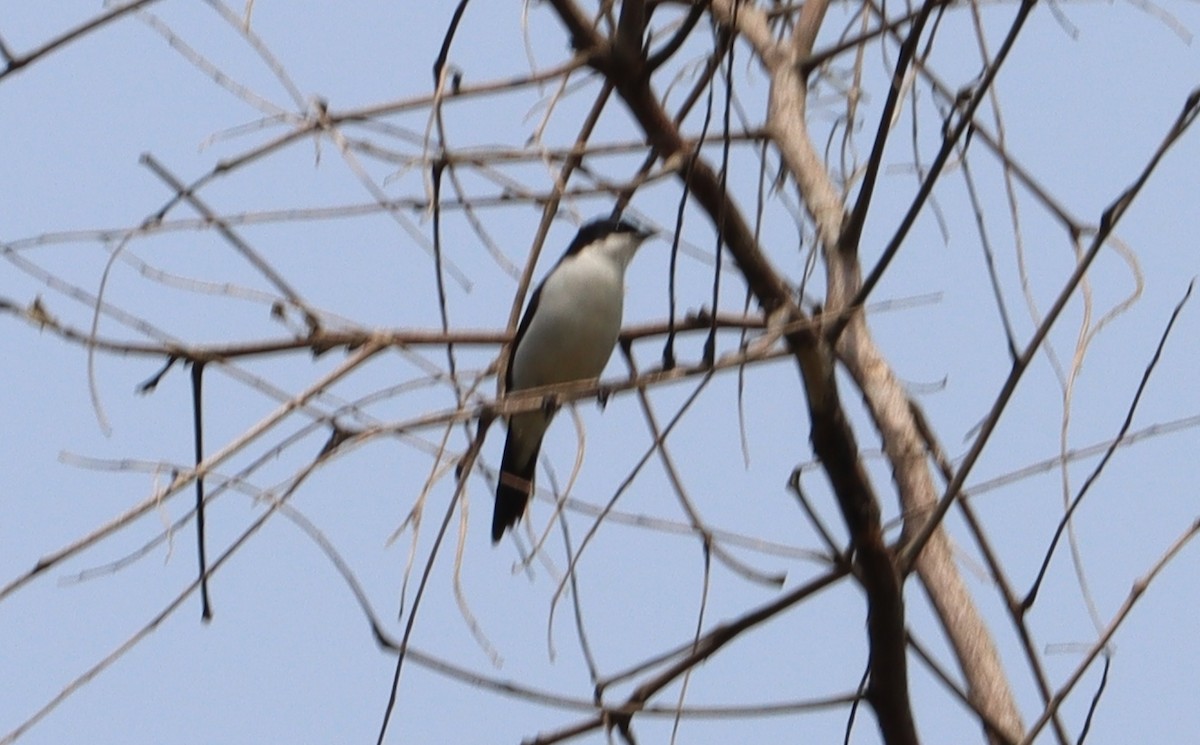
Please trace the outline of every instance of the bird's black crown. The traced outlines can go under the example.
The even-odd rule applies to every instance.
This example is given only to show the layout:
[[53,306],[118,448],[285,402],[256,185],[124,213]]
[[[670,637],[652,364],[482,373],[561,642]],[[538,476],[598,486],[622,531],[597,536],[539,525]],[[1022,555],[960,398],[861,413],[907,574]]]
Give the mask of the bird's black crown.
[[633,222],[617,218],[598,218],[583,225],[565,253],[567,257],[580,251],[584,247],[609,235],[616,233],[626,233],[646,237],[652,232]]

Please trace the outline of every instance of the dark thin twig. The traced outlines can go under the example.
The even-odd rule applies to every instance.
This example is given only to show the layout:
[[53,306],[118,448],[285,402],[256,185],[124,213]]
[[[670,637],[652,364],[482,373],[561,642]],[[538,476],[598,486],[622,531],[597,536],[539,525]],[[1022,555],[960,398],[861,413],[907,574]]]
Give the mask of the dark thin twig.
[[1035,601],[1059,541],[1077,509],[1092,486],[1097,480],[1129,431],[1143,394],[1158,363],[1167,341],[1178,317],[1191,295],[1195,281],[1191,280],[1184,295],[1176,305],[1161,335],[1155,351],[1146,367],[1126,414],[1124,421],[1102,457],[1080,488],[1060,520],[1035,579],[1021,605],[1023,611],[1028,611]]
[[1012,369],[955,476],[925,523],[901,553],[902,568],[911,567],[913,561],[937,528],[961,490],[965,480],[981,454],[1025,371],[1110,235],[1154,172],[1166,153],[1192,124],[1200,110],[1200,87],[1189,95],[1181,112],[1153,155],[1138,177],[1103,213],[1099,227],[1090,246],[1078,263]]
[[672,38],[657,51],[650,55],[646,63],[647,70],[652,73],[675,54],[690,35],[703,15],[711,0],[701,0],[694,4],[681,25],[676,31]]
[[[697,643],[690,641],[681,646],[688,652],[659,674],[639,685],[620,707],[611,707],[588,720],[571,725],[565,732],[580,734],[601,728],[612,721],[617,714],[627,717],[644,710],[647,702],[681,675],[704,662],[725,646],[759,625],[779,616],[783,612],[806,599],[815,595],[849,574],[847,567],[834,567],[827,573],[811,580],[780,597],[741,616],[734,621],[719,624],[704,635]],[[557,733],[531,741],[538,743],[556,742],[565,738]],[[859,699],[858,694],[848,697],[831,698],[830,702],[850,703]]]
[[[901,95],[905,87],[904,82],[916,53],[917,46],[926,22],[934,7],[940,4],[941,0],[926,0],[914,20],[898,53],[887,98],[879,118],[875,138],[862,179],[858,197],[844,225],[838,240],[838,250],[844,253],[856,254],[870,204],[876,190],[875,186],[895,113],[901,102]],[[935,177],[939,174],[941,163],[936,162],[936,166],[931,175]]]
[[[198,588],[205,578],[201,577],[193,581],[181,591],[145,624],[108,654],[76,677],[56,695],[14,729],[0,738],[0,743],[7,745],[13,743],[34,725],[43,719],[71,695],[95,678],[147,637],[180,608],[185,600]],[[206,574],[214,574],[253,537],[263,526],[296,492],[307,479],[325,460],[332,451],[325,451],[318,455],[294,477],[287,491],[276,500],[272,501],[266,510],[246,527],[228,547],[218,555]]]
[[[436,291],[438,300],[439,317],[442,333],[449,333],[450,325],[448,314],[445,278],[442,256],[440,195],[444,164],[438,160],[431,167],[433,212],[432,219]],[[457,362],[454,345],[451,341],[445,345],[449,377],[455,382],[457,389]],[[458,396],[461,403],[461,391]]]
[[46,55],[67,44],[84,37],[94,30],[136,10],[151,4],[157,0],[137,0],[123,5],[117,6],[67,31],[37,48],[23,55],[13,55],[7,47],[3,48],[3,54],[8,64],[0,72],[0,81],[28,65],[39,58]]
[[208,573],[205,536],[205,498],[204,475],[199,470],[199,466],[204,460],[202,387],[203,373],[205,364],[202,360],[192,363],[191,376],[194,434],[194,465],[198,474],[195,480],[195,490],[196,500],[195,507],[200,590],[202,609],[202,621],[210,623],[212,616],[208,588]]
[[[701,543],[703,570],[702,588],[700,605],[698,610],[693,640],[693,653],[698,647],[703,631],[712,585],[712,562],[711,539],[706,537]],[[677,742],[679,731],[684,715],[683,707],[694,668],[684,673],[680,686],[677,702],[678,709],[677,716],[673,719],[670,743],[673,745]]]
[[[713,78],[711,74],[705,76],[707,91],[705,114],[702,121],[700,134],[685,166],[686,175],[682,180],[682,187],[676,212],[668,277],[668,319],[673,325],[676,315],[676,286],[679,244],[681,237],[686,207],[691,197],[690,185],[692,178],[692,172],[700,158],[702,144],[706,140],[711,123],[713,96]],[[675,335],[673,327],[667,335],[662,354],[662,364],[664,369],[672,369],[676,365],[675,344]],[[725,45],[731,38],[728,32],[716,31],[716,49],[710,60],[710,69],[713,73],[718,69]],[[721,243],[718,239],[717,252],[718,262],[721,252]],[[711,312],[717,313],[715,304]],[[681,116],[675,121],[683,121]]]
[[887,19],[880,13],[880,26],[852,36],[841,38],[837,42],[826,48],[812,53],[798,63],[802,72],[807,75],[828,61],[848,51],[860,49],[865,43],[885,34],[896,33],[898,28],[910,22],[923,12],[923,8],[910,9],[893,19]]
[[793,493],[803,510],[810,523],[825,544],[830,557],[835,560],[842,559],[848,560],[850,553],[850,549],[843,551],[837,544],[831,532],[809,500],[803,488],[803,467],[798,467],[793,470],[788,480],[788,487]]
[[397,657],[387,703],[383,715],[377,740],[378,745],[384,743],[398,697],[400,680],[417,617],[434,564],[440,552],[440,548],[467,482],[465,475],[469,473],[486,435],[487,427],[481,426],[472,442],[467,455],[464,460],[463,477],[457,481],[454,493],[448,502],[443,519],[429,552],[399,644],[396,648]]
[[1106,654],[1110,641],[1129,616],[1134,607],[1161,573],[1200,532],[1200,517],[1188,526],[1145,574],[1135,580],[1124,602],[1089,652],[1054,695],[1042,713],[1029,729],[1020,745],[1031,745],[1048,721],[1052,718],[1098,656]]
[[446,63],[453,40],[469,0],[460,0],[453,14],[438,55],[433,66],[433,76],[435,85],[439,85],[442,78],[442,73]]
[[850,745],[851,738],[853,731],[853,727],[856,720],[860,704],[866,692],[870,674],[871,665],[869,661],[865,666],[856,691],[856,696],[849,709],[845,728],[843,741],[844,745]]
[[995,256],[987,230],[983,211],[969,163],[964,151],[961,163],[963,176],[975,221],[985,265],[996,306],[1004,332],[1010,360],[1015,361],[1019,355],[1015,334],[1002,291],[996,267]]
[[[600,670],[589,642],[584,622],[584,615],[577,573],[572,573],[569,578],[570,582],[570,590],[576,634],[581,653],[588,668],[589,676],[595,692],[595,701],[600,705],[602,690],[600,683]],[[559,524],[564,545],[564,552],[568,559],[575,556],[575,551],[571,537],[569,523],[565,511],[557,509],[556,514]]]
[[[637,395],[651,435],[657,444],[656,448],[668,479],[693,530],[700,538],[706,554],[714,556],[732,572],[750,581],[774,588],[783,587],[786,577],[783,573],[768,574],[748,566],[734,557],[716,540],[712,530],[705,522],[687,492],[674,461],[666,445],[659,422],[645,389],[638,389]],[[629,367],[631,379],[638,377],[635,361],[629,348],[623,345],[622,350]]]
[[[863,282],[850,307],[859,307],[871,293],[896,255],[941,176],[941,172],[954,148],[971,125],[975,112],[1005,61],[1037,0],[1023,0],[992,65],[987,68],[978,85],[962,109],[954,126],[943,139],[942,146],[930,165],[928,176],[912,201],[908,210],[879,259]],[[844,328],[848,320],[840,320],[831,326],[829,334],[831,339],[836,339]]]
[[1077,745],[1083,745],[1090,730],[1093,719],[1099,705],[1100,700],[1107,686],[1109,672],[1111,667],[1112,659],[1110,655],[1105,655],[1104,664],[1101,675],[1101,679],[1090,703],[1086,717],[1081,731],[1077,741]]
[[[719,307],[720,290],[724,256],[725,219],[728,203],[727,188],[731,143],[731,122],[737,19],[741,0],[734,0],[733,5],[732,21],[729,26],[726,56],[726,65],[724,86],[725,92],[722,116],[722,135],[721,164],[719,170],[719,186],[722,197],[716,218],[715,259],[712,287],[711,304],[714,321]],[[712,364],[716,354],[716,326],[714,322],[703,348],[703,359],[706,364]]]

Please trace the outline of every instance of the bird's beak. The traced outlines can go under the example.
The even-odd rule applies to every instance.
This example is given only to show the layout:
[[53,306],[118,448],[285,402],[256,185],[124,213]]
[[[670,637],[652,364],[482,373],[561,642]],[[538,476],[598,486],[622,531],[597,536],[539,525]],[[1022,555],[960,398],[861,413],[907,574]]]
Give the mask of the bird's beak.
[[658,234],[658,230],[652,228],[639,226],[637,233],[639,240],[644,241]]

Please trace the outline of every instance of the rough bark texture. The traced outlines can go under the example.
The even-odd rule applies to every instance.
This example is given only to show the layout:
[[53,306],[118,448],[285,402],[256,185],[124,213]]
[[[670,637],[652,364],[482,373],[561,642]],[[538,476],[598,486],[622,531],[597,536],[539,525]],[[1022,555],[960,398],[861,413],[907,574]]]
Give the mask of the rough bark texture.
[[[871,670],[868,696],[888,743],[917,742],[908,694],[903,581],[883,537],[879,502],[860,462],[858,446],[841,404],[833,370],[839,358],[855,379],[882,438],[905,514],[919,522],[936,497],[924,450],[903,389],[872,340],[860,311],[844,327],[834,351],[817,326],[786,335],[787,342],[800,367],[808,404],[813,447],[832,486],[854,545],[860,580],[868,597]],[[816,227],[826,269],[826,314],[846,310],[863,283],[857,248],[845,241],[846,210],[808,134],[806,122],[807,82],[802,63],[809,54],[825,14],[826,0],[807,2],[790,39],[777,40],[761,11],[750,4],[716,0],[709,6],[718,21],[747,39],[771,79],[766,128]],[[973,702],[986,720],[998,723],[1004,739],[1019,739],[1023,726],[992,640],[952,561],[947,538],[940,530],[915,565],[955,650]],[[572,43],[615,87],[662,160],[688,155],[680,133],[651,86],[642,39],[646,11],[642,2],[623,2],[616,38],[604,37],[572,1],[558,0],[552,3],[572,36]],[[737,205],[724,193],[717,173],[701,158],[679,171],[693,197],[722,231],[725,244],[762,309],[786,322],[806,320],[783,280],[762,253]]]
[[[848,251],[842,235],[846,221],[842,202],[809,137],[806,122],[807,83],[801,70],[824,15],[825,0],[812,0],[805,5],[790,46],[776,41],[761,14],[740,4],[735,11],[739,32],[748,38],[772,80],[767,126],[816,226],[827,273],[826,312],[840,311],[853,299],[861,284],[861,268],[857,250]],[[1019,741],[1024,727],[992,637],[954,564],[947,535],[940,528],[915,563],[917,571],[953,647],[966,680],[971,701],[981,714],[999,727],[1005,739]],[[937,499],[925,451],[906,393],[872,339],[862,313],[857,313],[847,325],[838,342],[838,355],[858,385],[883,441],[906,520],[905,536],[921,523]],[[729,23],[735,20],[734,4],[729,0],[715,0],[712,10]]]

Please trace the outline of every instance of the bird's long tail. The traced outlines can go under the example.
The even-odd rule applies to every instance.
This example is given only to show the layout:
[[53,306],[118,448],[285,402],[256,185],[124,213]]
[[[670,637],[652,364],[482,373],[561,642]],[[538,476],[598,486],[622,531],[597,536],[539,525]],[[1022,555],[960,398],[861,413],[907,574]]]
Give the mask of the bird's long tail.
[[515,438],[510,434],[505,446],[494,508],[491,534],[493,543],[497,543],[507,529],[515,525],[523,515],[532,489],[540,444],[524,462],[520,462],[519,448]]

